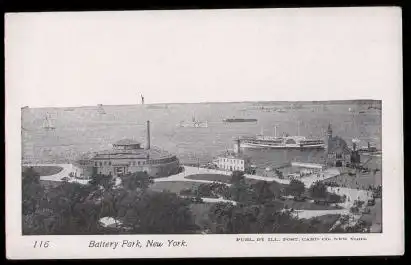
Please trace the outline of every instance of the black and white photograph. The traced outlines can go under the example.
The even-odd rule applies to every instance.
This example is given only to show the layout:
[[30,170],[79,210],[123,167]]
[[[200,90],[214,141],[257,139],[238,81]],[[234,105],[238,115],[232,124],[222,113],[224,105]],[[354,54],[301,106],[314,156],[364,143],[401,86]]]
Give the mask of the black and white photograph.
[[[357,8],[201,10],[32,13],[17,13],[6,16],[6,133],[7,175],[6,200],[10,246],[15,256],[25,256],[15,251],[18,244],[28,249],[25,257],[71,258],[75,255],[83,257],[162,257],[213,256],[212,251],[218,256],[280,256],[290,253],[286,248],[301,249],[295,256],[401,252],[403,177],[402,169],[401,26],[401,11],[393,7]],[[390,239],[398,243],[388,247],[378,242]],[[206,243],[211,249],[200,249]],[[132,248],[142,248],[138,254]]]
[[22,198],[23,234],[137,234],[236,233],[378,233],[382,231],[381,175],[381,101],[371,100],[324,102],[271,102],[172,104],[146,104],[142,98],[140,104],[119,106],[97,106],[73,108],[22,108]]

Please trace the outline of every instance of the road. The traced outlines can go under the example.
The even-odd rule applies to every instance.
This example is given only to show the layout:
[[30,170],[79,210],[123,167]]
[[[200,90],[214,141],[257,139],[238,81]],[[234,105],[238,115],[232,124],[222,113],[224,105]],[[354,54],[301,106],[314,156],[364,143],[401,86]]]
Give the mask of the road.
[[338,209],[334,210],[294,210],[292,214],[296,217],[300,218],[301,219],[308,219],[320,216],[328,215],[332,214],[344,215],[349,214],[349,210],[347,209]]

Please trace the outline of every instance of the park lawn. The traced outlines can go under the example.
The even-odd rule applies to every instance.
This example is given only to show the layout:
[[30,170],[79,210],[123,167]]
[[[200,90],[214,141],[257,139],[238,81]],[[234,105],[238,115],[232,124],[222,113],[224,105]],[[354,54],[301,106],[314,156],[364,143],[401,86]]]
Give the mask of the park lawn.
[[56,181],[44,180],[40,180],[40,183],[46,190],[49,189],[55,188],[61,185],[64,182]]
[[230,183],[231,177],[230,175],[216,174],[193,174],[195,175],[190,175],[184,178],[186,178],[196,180],[204,180],[221,182],[226,183]]
[[372,224],[371,228],[371,232],[379,233],[382,232],[382,203],[381,199],[376,199],[375,201],[375,205],[373,206],[368,206],[369,210],[370,208],[370,213],[368,214],[363,214],[360,219],[368,223]]
[[[30,167],[35,171],[41,176],[49,176],[54,175],[62,171],[63,169],[62,167],[56,166],[32,166],[34,167]],[[23,165],[23,171],[27,169],[29,167],[24,167]]]
[[373,186],[375,187],[379,185],[381,185],[381,172],[377,172],[374,176],[373,172],[370,172],[366,174],[359,173],[355,176],[351,176],[347,174],[341,174],[341,175],[330,178],[323,181],[325,183],[337,183],[338,186],[350,188],[355,189],[360,189],[365,190],[369,188],[369,186]]
[[163,191],[168,191],[170,192],[179,194],[183,189],[194,189],[203,183],[196,182],[180,181],[168,181],[166,182],[157,182],[153,183],[150,187],[151,190],[160,192]]
[[283,207],[286,206],[289,208],[292,208],[296,210],[331,210],[340,209],[340,208],[330,205],[323,205],[312,203],[308,201],[302,201],[302,202],[291,200],[284,200],[286,201],[276,200],[281,203],[282,203]]
[[337,221],[340,217],[342,215],[336,214],[329,214],[325,215],[312,218],[307,220],[309,222],[313,219],[317,219],[319,222],[320,223],[315,226],[319,229],[318,233],[328,233],[329,231]]

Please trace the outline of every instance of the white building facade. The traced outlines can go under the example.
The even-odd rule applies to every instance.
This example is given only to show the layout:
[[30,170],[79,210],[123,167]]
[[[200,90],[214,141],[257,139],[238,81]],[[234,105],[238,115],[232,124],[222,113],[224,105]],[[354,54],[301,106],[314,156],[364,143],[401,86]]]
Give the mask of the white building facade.
[[215,160],[216,165],[219,169],[231,171],[245,171],[251,167],[251,159],[241,153],[240,145],[240,141],[238,140],[237,140],[235,145],[234,146],[234,151],[232,152],[227,151],[227,152],[217,157],[216,162]]
[[246,158],[239,157],[228,155],[226,156],[221,156],[217,158],[217,167],[221,169],[232,171],[245,171],[245,170],[249,165]]

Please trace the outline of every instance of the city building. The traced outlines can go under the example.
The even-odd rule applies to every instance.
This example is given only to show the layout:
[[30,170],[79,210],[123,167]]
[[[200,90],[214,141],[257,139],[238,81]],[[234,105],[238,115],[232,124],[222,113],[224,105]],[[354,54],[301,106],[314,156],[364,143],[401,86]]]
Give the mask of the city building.
[[242,153],[240,147],[240,140],[238,139],[235,144],[234,147],[234,151],[228,151],[218,156],[215,162],[216,165],[219,169],[231,171],[240,171],[247,172],[251,167],[251,158],[243,154]]
[[130,173],[146,171],[151,177],[163,177],[178,173],[180,168],[180,164],[178,159],[176,156],[165,151],[150,145],[150,124],[147,120],[147,136],[145,148],[143,148],[140,143],[130,139],[123,139],[113,144],[113,149],[102,151],[91,154],[76,161],[77,172],[75,174],[80,178],[86,178],[94,174],[111,175],[115,177]]
[[356,149],[356,145],[357,144],[353,143],[352,151],[348,146],[346,142],[339,136],[333,136],[331,125],[329,125],[327,132],[327,145],[325,150],[326,164],[328,166],[334,167],[338,167],[355,166],[360,164],[360,155]]

